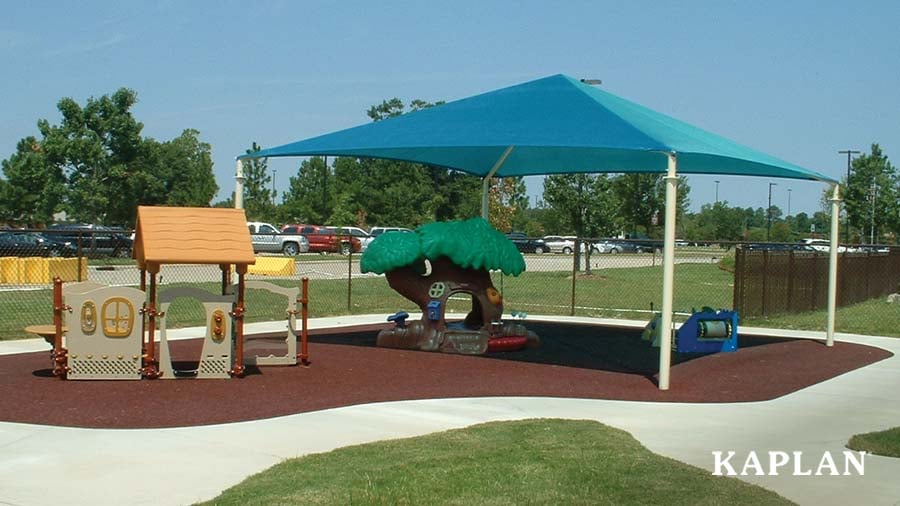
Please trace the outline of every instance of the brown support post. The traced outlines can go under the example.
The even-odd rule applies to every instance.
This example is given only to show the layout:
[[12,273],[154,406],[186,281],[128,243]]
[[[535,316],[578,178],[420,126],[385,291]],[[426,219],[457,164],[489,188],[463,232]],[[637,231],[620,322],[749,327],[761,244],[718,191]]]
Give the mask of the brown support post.
[[221,274],[222,272],[221,281],[222,282],[221,293],[223,295],[228,295],[230,290],[231,280],[231,264],[220,264]]
[[70,307],[63,304],[62,295],[62,281],[59,277],[55,277],[53,281],[53,292],[54,310],[53,314],[54,328],[54,342],[51,357],[53,364],[53,375],[65,380],[68,371],[67,362],[67,351],[62,345],[62,313],[71,309]]
[[244,336],[243,331],[244,323],[243,319],[245,310],[244,303],[245,281],[244,276],[248,269],[247,264],[240,264],[235,266],[238,276],[238,289],[237,300],[234,309],[230,314],[234,319],[236,344],[234,365],[229,372],[232,376],[242,377],[245,370],[243,363],[243,352]]
[[155,343],[156,318],[158,314],[156,310],[156,298],[157,300],[156,286],[157,274],[159,270],[159,265],[150,265],[150,281],[149,294],[147,304],[147,326],[148,330],[147,341],[147,348],[143,358],[142,375],[149,379],[155,379],[159,377],[158,362],[156,358]]
[[307,327],[308,315],[308,304],[309,300],[308,293],[308,278],[304,277],[302,280],[302,288],[301,297],[298,301],[301,305],[301,322],[302,326],[301,335],[301,350],[298,358],[302,365],[306,366],[310,365],[308,347],[308,331]]

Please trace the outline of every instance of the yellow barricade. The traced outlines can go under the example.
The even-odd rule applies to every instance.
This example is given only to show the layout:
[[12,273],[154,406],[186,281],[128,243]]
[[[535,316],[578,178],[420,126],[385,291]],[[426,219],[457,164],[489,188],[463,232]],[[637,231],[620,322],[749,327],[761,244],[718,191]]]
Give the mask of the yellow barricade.
[[[11,284],[50,284],[56,276],[67,282],[88,280],[87,259],[69,258],[15,257],[0,257],[0,283]],[[79,264],[81,273],[79,278]]]
[[0,260],[0,283],[14,284],[21,283],[23,268],[22,263],[22,259],[17,257],[2,257]]
[[[48,258],[48,278],[47,282],[52,282],[54,278],[58,277],[63,281],[67,282],[78,281],[88,281],[87,270],[87,260],[75,258]],[[81,275],[79,278],[79,262],[81,270]]]
[[256,263],[248,266],[248,274],[252,274],[270,276],[295,276],[294,258],[264,257],[256,257]]
[[24,264],[22,283],[33,284],[41,284],[48,283],[49,278],[48,267],[48,263],[46,258],[36,257],[27,257],[22,259]]

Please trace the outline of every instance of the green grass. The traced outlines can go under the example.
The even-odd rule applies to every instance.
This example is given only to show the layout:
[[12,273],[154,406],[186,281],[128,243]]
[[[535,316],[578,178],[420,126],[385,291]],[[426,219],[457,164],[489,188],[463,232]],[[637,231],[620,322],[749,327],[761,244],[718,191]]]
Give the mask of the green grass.
[[224,505],[341,504],[386,505],[416,505],[621,504],[711,505],[726,504],[793,504],[771,491],[731,478],[711,476],[709,472],[650,452],[628,433],[591,421],[542,420],[496,422],[419,437],[360,445],[286,461],[247,479],[206,504]]
[[[575,315],[580,316],[650,320],[650,308],[660,310],[662,269],[657,267],[647,267],[594,270],[591,275],[577,274],[575,293]],[[310,317],[332,316],[350,314],[390,314],[399,310],[418,311],[417,307],[391,289],[383,277],[354,278],[349,286],[351,297],[348,307],[348,283],[346,279],[310,280]],[[518,277],[494,275],[494,284],[503,291],[506,313],[515,310],[533,314],[570,315],[572,303],[572,272],[526,272]],[[675,271],[675,311],[686,312],[708,306],[715,308],[731,308],[733,275],[712,264],[679,264]],[[0,291],[0,340],[31,338],[22,329],[27,325],[52,323],[52,292],[48,287],[30,290]],[[838,309],[836,330],[843,332],[900,337],[900,312],[882,298]],[[826,315],[825,310],[806,313],[771,316],[767,318],[741,318],[742,325],[808,330],[824,330]],[[248,290],[246,296],[247,322],[279,320],[285,318],[286,301],[282,297],[256,290]],[[204,318],[198,301],[177,300],[168,311],[168,323],[171,328],[202,325]],[[448,309],[452,312],[466,312],[471,305],[467,300],[452,301]],[[218,292],[219,283],[211,281],[191,285],[214,293]],[[299,286],[299,280],[271,280],[281,286]],[[164,285],[162,290],[177,285]]]
[[882,431],[854,435],[847,444],[848,448],[858,451],[866,451],[873,454],[891,457],[900,457],[900,426]]
[[[853,305],[836,309],[836,331],[856,334],[900,337],[900,308],[895,304],[887,303],[885,296]],[[751,326],[786,329],[826,331],[827,311],[820,310],[807,312],[775,315],[767,317],[741,318],[741,324]]]

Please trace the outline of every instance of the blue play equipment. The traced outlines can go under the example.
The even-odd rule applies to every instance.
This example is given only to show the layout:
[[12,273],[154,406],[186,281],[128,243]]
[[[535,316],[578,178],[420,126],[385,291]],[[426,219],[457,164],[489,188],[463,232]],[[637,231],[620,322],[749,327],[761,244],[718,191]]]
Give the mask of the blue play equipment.
[[401,328],[405,328],[406,324],[406,320],[410,315],[405,311],[399,311],[392,315],[388,316],[387,321],[394,322],[397,327]]
[[676,333],[677,351],[681,353],[704,353],[733,352],[737,350],[737,337],[738,315],[736,311],[716,310],[704,307],[700,312],[694,312],[681,326]]

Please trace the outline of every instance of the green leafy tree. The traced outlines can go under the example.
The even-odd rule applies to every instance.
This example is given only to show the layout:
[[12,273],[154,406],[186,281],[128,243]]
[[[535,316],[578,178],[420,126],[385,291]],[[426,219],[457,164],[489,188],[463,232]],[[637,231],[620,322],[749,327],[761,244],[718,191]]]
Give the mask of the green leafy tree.
[[[245,178],[244,187],[244,209],[249,220],[263,220],[268,221],[274,218],[274,195],[271,186],[272,178],[268,173],[267,158],[251,158],[243,160],[243,173]],[[262,150],[260,146],[253,142],[251,147],[245,151],[249,155]]]
[[878,144],[872,144],[870,154],[865,154],[853,160],[849,180],[845,179],[844,196],[845,205],[850,225],[860,231],[860,235],[864,242],[880,242],[883,232],[890,230],[897,232],[897,217],[900,212],[900,176]]
[[41,144],[48,163],[57,170],[62,171],[67,177],[67,197],[66,210],[74,219],[94,223],[120,223],[128,218],[117,206],[111,205],[111,201],[123,193],[129,194],[132,165],[136,165],[141,149],[143,125],[134,118],[130,110],[137,101],[137,95],[133,90],[122,88],[110,96],[89,99],[83,108],[71,98],[64,98],[57,104],[63,118],[59,125],[51,125],[47,120],[40,120],[37,125],[43,137]]
[[[619,226],[615,214],[618,204],[615,194],[611,190],[612,183],[606,175],[596,175],[595,174],[562,174],[549,176],[545,179],[543,196],[544,200],[560,212],[565,218],[565,222],[579,238],[592,238],[604,235],[611,235]],[[585,270],[590,271],[590,248],[585,248],[586,253]],[[576,265],[580,264],[581,248],[576,248]]]
[[289,178],[289,187],[284,197],[280,212],[281,221],[323,224],[331,214],[334,188],[328,188],[327,182],[330,178],[330,169],[326,166],[324,157],[312,157],[301,162],[296,175]]
[[[664,175],[655,173],[629,173],[620,175],[614,178],[612,187],[618,198],[620,205],[619,216],[623,219],[628,231],[634,234],[640,232],[639,227],[648,235],[654,235],[652,232],[654,227],[663,225],[665,213],[665,196],[666,192]],[[684,216],[689,204],[689,198],[690,188],[685,177],[679,177],[676,205],[678,216]]]
[[17,143],[16,153],[7,160],[3,160],[2,167],[6,180],[0,180],[0,220],[7,222],[32,226],[51,221],[53,214],[62,206],[65,196],[65,177],[60,168],[48,163],[39,142],[33,137],[27,137]]
[[706,204],[702,206],[700,212],[690,217],[689,221],[691,225],[686,230],[685,239],[700,241],[707,240],[736,241],[742,240],[745,227],[745,215],[742,209],[729,207],[727,201],[722,201],[714,204]]
[[495,178],[489,189],[489,215],[491,225],[498,230],[505,232],[513,231],[515,221],[520,220],[528,206],[528,199],[526,193],[526,186],[522,177],[507,177],[505,178]]
[[130,111],[138,99],[134,90],[121,88],[112,94],[88,99],[83,108],[72,98],[63,98],[56,104],[63,118],[57,126],[42,118],[37,122],[40,138],[28,137],[18,143],[16,153],[2,163],[6,179],[0,190],[7,203],[1,211],[6,220],[34,224],[49,222],[55,211],[65,210],[71,219],[93,223],[115,225],[133,225],[137,206],[143,204],[162,204],[206,206],[217,190],[213,173],[209,145],[200,141],[196,130],[186,130],[176,139],[163,143],[141,137],[142,125]]

